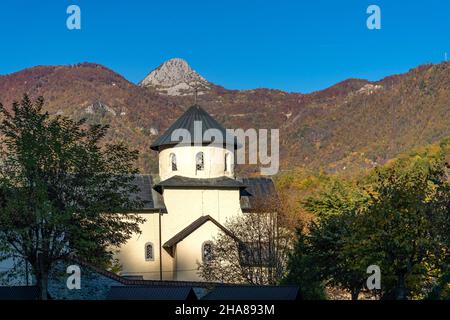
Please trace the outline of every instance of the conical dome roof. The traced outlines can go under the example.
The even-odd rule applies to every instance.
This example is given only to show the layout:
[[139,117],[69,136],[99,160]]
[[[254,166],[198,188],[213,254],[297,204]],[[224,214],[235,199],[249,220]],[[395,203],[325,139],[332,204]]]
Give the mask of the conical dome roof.
[[[196,121],[201,121],[201,126],[202,144],[209,144],[215,140],[205,139],[205,132],[210,129],[218,129],[222,134],[224,145],[236,145],[235,138],[227,134],[225,128],[202,108],[198,105],[193,105],[179,118],[151,145],[151,149],[156,150],[160,150],[161,147],[174,145],[180,143],[180,140],[173,140],[172,136],[176,129],[186,129],[190,134],[192,146],[194,143],[194,130]],[[175,137],[179,135],[174,135]]]

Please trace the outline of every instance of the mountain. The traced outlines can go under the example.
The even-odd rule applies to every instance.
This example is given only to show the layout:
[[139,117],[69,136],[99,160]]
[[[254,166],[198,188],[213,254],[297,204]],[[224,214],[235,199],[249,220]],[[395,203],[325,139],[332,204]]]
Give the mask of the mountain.
[[179,58],[175,58],[167,61],[162,64],[157,68],[149,73],[140,83],[139,85],[143,87],[150,87],[154,88],[158,91],[172,96],[185,95],[193,95],[196,89],[198,94],[203,94],[211,88],[211,84],[191,68],[185,60]]
[[[359,170],[381,164],[402,152],[418,146],[432,143],[450,134],[450,62],[445,62],[438,64],[428,64],[417,67],[404,74],[390,76],[375,82],[359,79],[348,79],[325,89],[308,94],[292,93],[267,89],[243,90],[230,90],[211,84],[202,78],[208,86],[197,98],[197,102],[228,128],[247,128],[265,129],[278,128],[280,132],[280,154],[281,170],[287,170],[299,166],[314,170],[323,169],[330,172]],[[170,95],[167,88],[172,88],[180,83],[192,84],[191,79],[197,79],[192,70],[181,62],[177,62],[178,67],[161,66],[149,75],[152,85],[135,85],[113,71],[98,64],[86,63],[68,66],[38,66],[0,77],[0,100],[6,107],[26,93],[33,97],[41,95],[46,99],[46,108],[53,114],[62,114],[78,119],[83,117],[92,123],[103,123],[112,126],[107,137],[112,141],[124,141],[140,151],[139,166],[143,172],[157,171],[156,153],[150,150],[150,144],[195,101],[190,86],[188,90],[189,94]],[[254,167],[242,167],[248,173],[258,173]]]

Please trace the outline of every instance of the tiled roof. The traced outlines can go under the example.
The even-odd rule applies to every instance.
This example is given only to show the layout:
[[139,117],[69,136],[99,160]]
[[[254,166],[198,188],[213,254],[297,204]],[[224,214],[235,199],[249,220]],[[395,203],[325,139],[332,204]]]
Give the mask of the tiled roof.
[[[236,141],[234,137],[227,137],[225,128],[216,120],[198,105],[192,106],[179,118],[151,145],[151,149],[158,150],[164,146],[173,146],[181,141],[172,139],[173,132],[178,129],[186,129],[190,134],[192,140],[194,139],[194,124],[196,121],[200,121],[202,125],[202,143],[210,144],[212,141],[209,139],[205,139],[204,133],[209,129],[214,129],[219,130],[222,134],[223,139],[227,144],[236,145]],[[191,140],[189,144],[194,144]],[[178,139],[178,135],[176,135]]]
[[191,287],[185,286],[113,286],[110,290],[107,296],[107,300],[183,300],[197,300],[196,295]]
[[0,286],[0,300],[37,300],[39,296],[39,291],[37,287],[38,286],[18,286],[4,287]]
[[133,199],[138,196],[145,202],[145,206],[142,211],[156,211],[161,210],[166,213],[166,210],[162,195],[164,187],[171,188],[215,188],[219,189],[224,188],[239,188],[241,197],[241,208],[245,211],[251,211],[252,206],[254,206],[256,202],[261,201],[270,196],[276,195],[276,191],[274,183],[272,179],[268,177],[250,177],[233,179],[225,176],[216,178],[193,178],[178,176],[174,176],[155,185],[152,175],[137,175],[133,183],[139,187],[140,191],[137,195],[132,195]]
[[220,188],[243,188],[246,186],[242,182],[225,176],[214,178],[193,178],[178,176],[173,176],[157,184],[154,188],[160,193],[162,193],[164,188],[184,187],[195,188],[211,188],[215,189]]
[[294,300],[298,299],[299,287],[295,286],[258,286],[244,285],[222,286],[222,285],[216,287],[201,300]]
[[273,180],[267,177],[249,177],[238,179],[247,187],[241,191],[241,206],[242,210],[251,210],[252,206],[254,206],[256,202],[261,201],[268,197],[276,195],[276,191]]
[[144,205],[139,211],[158,211],[160,210],[164,212],[166,210],[164,204],[163,197],[159,194],[153,189],[154,181],[152,176],[147,174],[140,174],[134,176],[132,183],[140,189],[136,194],[130,194],[129,197],[130,199],[135,200],[138,198],[143,201]]
[[101,268],[95,266],[79,258],[72,257],[67,260],[73,262],[83,267],[89,268],[92,271],[116,281],[121,284],[127,286],[167,286],[169,287],[174,286],[197,287],[212,287],[218,284],[216,283],[207,282],[191,281],[185,281],[153,280],[143,280],[131,279],[123,277],[114,273]]

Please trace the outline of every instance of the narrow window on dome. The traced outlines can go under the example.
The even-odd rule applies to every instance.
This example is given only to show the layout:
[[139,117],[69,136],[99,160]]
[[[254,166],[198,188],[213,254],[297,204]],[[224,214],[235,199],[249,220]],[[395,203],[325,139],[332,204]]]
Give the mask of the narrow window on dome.
[[200,152],[196,154],[196,170],[199,171],[203,171],[204,169],[204,156],[203,152]]
[[177,164],[176,155],[172,153],[170,154],[170,158],[171,170],[173,171],[177,171]]

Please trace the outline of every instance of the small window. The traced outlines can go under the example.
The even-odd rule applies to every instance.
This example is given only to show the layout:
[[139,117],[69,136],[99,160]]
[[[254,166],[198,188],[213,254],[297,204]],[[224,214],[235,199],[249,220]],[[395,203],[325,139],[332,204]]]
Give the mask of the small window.
[[145,246],[145,260],[148,261],[154,261],[154,251],[153,244],[151,243],[146,243]]
[[202,246],[202,256],[203,262],[208,262],[212,260],[213,254],[213,245],[211,241],[206,241],[208,242],[204,242]]
[[198,152],[196,156],[196,170],[199,171],[203,171],[204,169],[204,156],[203,152]]
[[177,171],[177,164],[176,155],[172,153],[171,152],[169,159],[170,157],[171,170],[173,171]]

